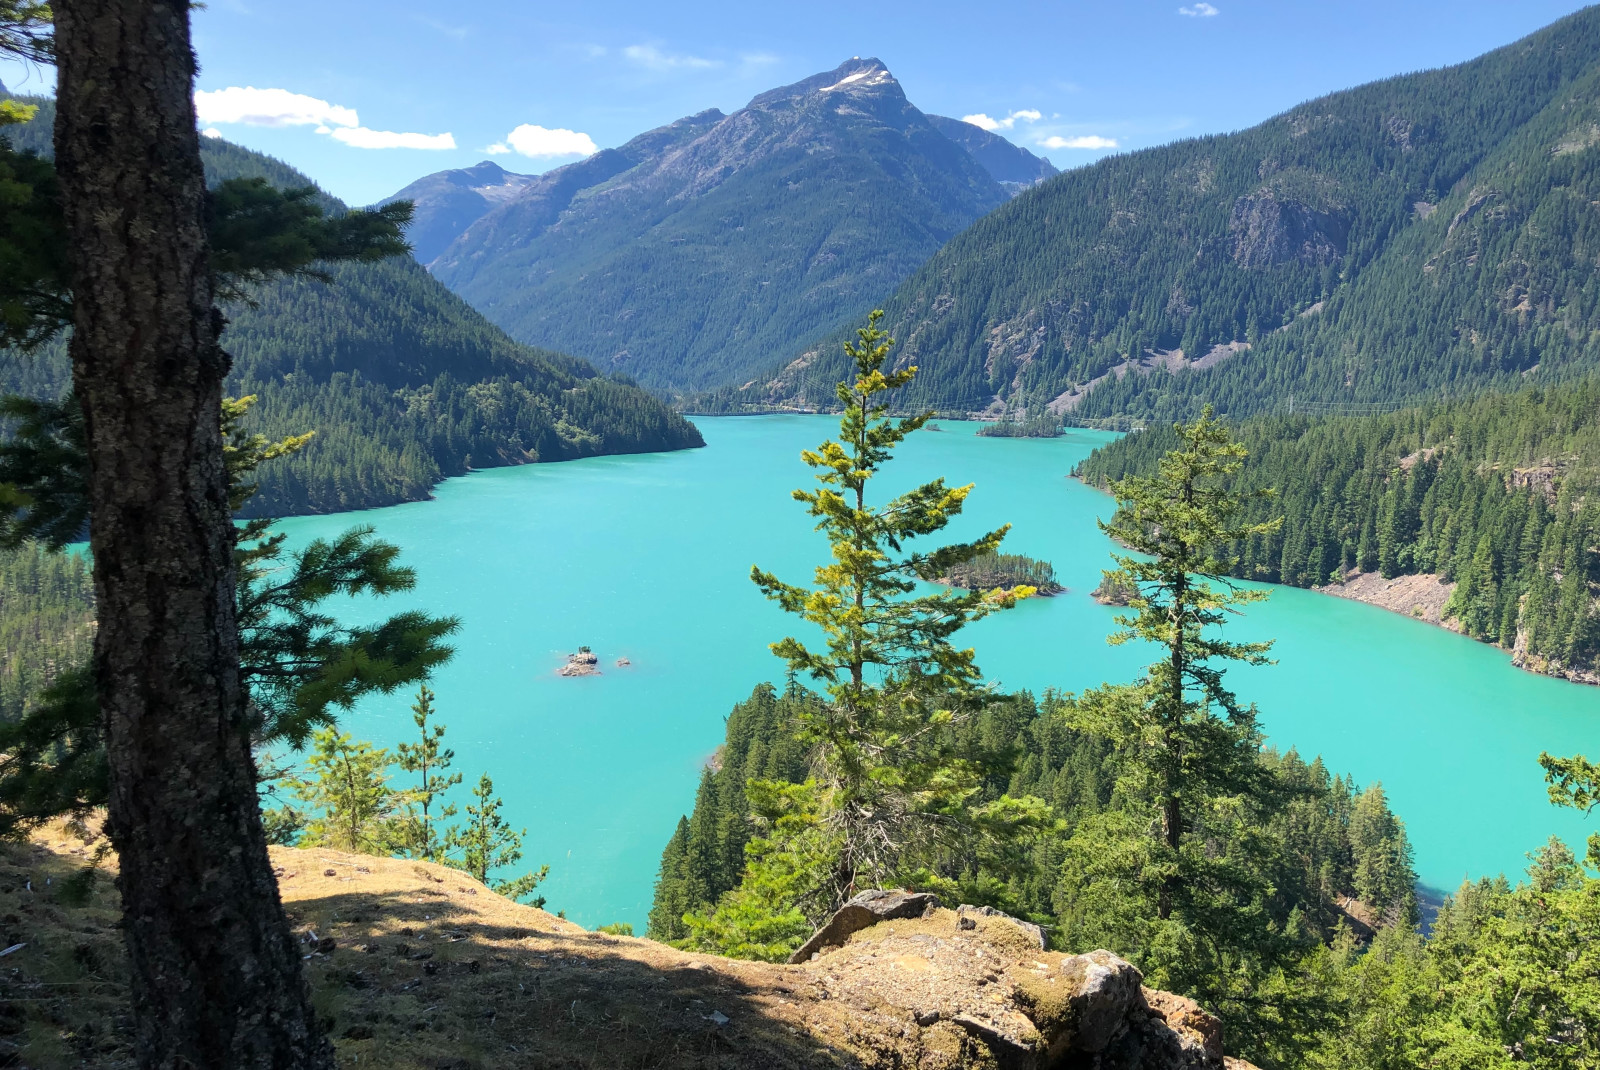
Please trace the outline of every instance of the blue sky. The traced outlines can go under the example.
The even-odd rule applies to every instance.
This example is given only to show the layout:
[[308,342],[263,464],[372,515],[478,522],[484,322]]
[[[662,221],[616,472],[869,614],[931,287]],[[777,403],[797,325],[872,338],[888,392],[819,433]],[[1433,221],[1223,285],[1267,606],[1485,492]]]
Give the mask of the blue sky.
[[[996,131],[1068,168],[1116,151],[1246,127],[1307,98],[1392,74],[1459,62],[1517,38],[1583,6],[1559,0],[1349,0],[1313,3],[1296,0],[1125,0],[1109,3],[864,3],[658,2],[595,0],[559,5],[483,0],[453,5],[396,0],[212,0],[195,14],[203,125],[292,163],[351,204],[371,203],[426,173],[492,158],[510,170],[536,173],[710,106],[733,111],[758,92],[833,67],[853,55],[880,57],[923,111],[1012,122]],[[0,76],[15,92],[48,88],[50,75],[0,63]]]

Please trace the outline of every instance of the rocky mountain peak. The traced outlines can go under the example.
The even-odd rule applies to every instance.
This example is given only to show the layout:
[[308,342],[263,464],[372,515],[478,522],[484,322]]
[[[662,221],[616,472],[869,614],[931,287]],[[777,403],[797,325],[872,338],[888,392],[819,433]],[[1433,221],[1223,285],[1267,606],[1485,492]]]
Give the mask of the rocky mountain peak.
[[758,95],[750,101],[749,108],[758,109],[795,99],[839,93],[850,95],[890,95],[904,99],[899,84],[882,61],[876,58],[853,57],[832,70],[816,74],[791,85],[773,89]]

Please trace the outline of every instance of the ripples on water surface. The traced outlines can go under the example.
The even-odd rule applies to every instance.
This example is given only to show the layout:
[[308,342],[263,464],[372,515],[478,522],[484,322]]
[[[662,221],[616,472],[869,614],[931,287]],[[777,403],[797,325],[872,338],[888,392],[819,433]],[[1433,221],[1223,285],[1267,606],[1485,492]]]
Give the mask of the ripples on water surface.
[[[661,847],[692,800],[702,763],[719,743],[728,709],[762,680],[782,680],[782,666],[765,648],[791,625],[747,580],[752,563],[801,582],[827,550],[788,491],[810,481],[797,455],[837,428],[831,417],[769,416],[701,420],[707,449],[491,470],[441,484],[435,500],[357,514],[298,518],[283,524],[296,544],[363,521],[402,548],[420,583],[404,600],[357,605],[351,614],[373,616],[414,605],[462,618],[457,656],[433,682],[459,772],[492,774],[511,822],[529,829],[525,862],[550,864],[549,906],[588,926],[622,920],[642,931]],[[1466,875],[1521,871],[1525,853],[1556,831],[1577,846],[1586,830],[1576,815],[1550,808],[1535,760],[1540,750],[1600,752],[1600,690],[1518,672],[1500,651],[1374,607],[1282,587],[1229,630],[1240,639],[1277,638],[1275,666],[1232,673],[1241,697],[1258,702],[1270,740],[1368,782],[1381,779],[1409,828],[1424,882],[1451,889]],[[895,490],[935,476],[977,485],[955,537],[1011,521],[1007,550],[1050,560],[1069,593],[1031,601],[969,630],[985,672],[1009,689],[1072,688],[1131,678],[1148,654],[1104,644],[1113,612],[1088,598],[1111,549],[1093,521],[1109,513],[1110,499],[1065,477],[1076,462],[1110,435],[1086,431],[1051,440],[977,438],[972,424],[945,423],[908,441],[890,471]],[[388,746],[410,736],[409,696],[368,701],[346,721],[350,732]],[[581,643],[599,653],[604,676],[561,680],[554,672]]]

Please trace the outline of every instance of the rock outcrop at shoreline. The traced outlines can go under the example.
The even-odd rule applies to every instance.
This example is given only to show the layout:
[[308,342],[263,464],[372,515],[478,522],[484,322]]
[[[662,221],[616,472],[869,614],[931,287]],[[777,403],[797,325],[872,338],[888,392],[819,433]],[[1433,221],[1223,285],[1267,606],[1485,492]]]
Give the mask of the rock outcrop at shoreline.
[[1386,579],[1380,573],[1352,571],[1346,575],[1342,584],[1329,584],[1312,590],[1373,605],[1458,632],[1462,629],[1456,620],[1443,618],[1443,611],[1457,584],[1443,581],[1440,575],[1431,573],[1401,575]]
[[[494,1070],[538,1066],[649,1066],[664,1070],[812,1070],[971,1070],[1112,1067],[1142,1070],[1250,1070],[1247,1064],[1223,1057],[1221,1025],[1190,1000],[1143,987],[1137,969],[1106,951],[1070,955],[1040,950],[1036,931],[1001,914],[943,908],[923,899],[914,917],[876,917],[798,966],[750,962],[682,952],[648,940],[589,931],[549,913],[507,900],[458,871],[427,862],[273,846],[270,856],[311,987],[336,1047],[339,1064],[403,1070]],[[0,845],[0,882],[12,911],[7,940],[25,945],[7,960],[7,1008],[0,1052],[15,1058],[16,1043],[31,1035],[64,1038],[63,1063],[98,1070],[130,1065],[126,981],[112,855],[86,897],[68,897],[62,886],[93,848],[58,824],[28,843]]]
[[[1409,574],[1386,579],[1376,572],[1361,573],[1352,571],[1346,575],[1344,583],[1311,588],[1319,592],[1366,603],[1459,633],[1463,630],[1459,620],[1443,617],[1443,610],[1456,586],[1455,582],[1445,582],[1439,574]],[[1522,670],[1584,684],[1600,685],[1600,673],[1570,668],[1547,656],[1530,653],[1527,647],[1527,633],[1519,629],[1514,647],[1510,650],[1512,664]]]

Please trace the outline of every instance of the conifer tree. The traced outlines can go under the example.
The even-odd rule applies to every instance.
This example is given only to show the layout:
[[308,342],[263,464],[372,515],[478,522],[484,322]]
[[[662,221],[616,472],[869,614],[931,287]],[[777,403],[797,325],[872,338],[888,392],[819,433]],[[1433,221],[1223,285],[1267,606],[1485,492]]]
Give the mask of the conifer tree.
[[[1110,642],[1117,645],[1139,639],[1164,649],[1164,657],[1150,666],[1146,680],[1130,691],[1108,691],[1084,706],[1087,725],[1118,742],[1130,789],[1154,803],[1161,832],[1151,862],[1161,873],[1157,912],[1163,921],[1171,917],[1196,856],[1185,848],[1192,821],[1212,799],[1246,793],[1264,783],[1254,709],[1240,706],[1215,661],[1265,664],[1270,642],[1232,643],[1214,634],[1229,609],[1261,600],[1266,592],[1237,588],[1227,579],[1235,562],[1226,548],[1275,531],[1279,522],[1243,523],[1238,518],[1245,500],[1225,485],[1243,464],[1244,452],[1208,409],[1194,423],[1177,429],[1181,445],[1163,458],[1155,476],[1132,475],[1109,485],[1120,508],[1102,530],[1133,553],[1112,555],[1119,566],[1106,580],[1137,591]],[[1206,581],[1223,583],[1220,591]]]
[[[1579,810],[1585,814],[1591,813],[1600,803],[1600,766],[1580,754],[1569,757],[1557,757],[1543,751],[1538,760],[1545,773],[1549,796],[1553,804]],[[1589,864],[1600,870],[1600,833],[1594,833],[1589,836],[1587,851]]]
[[[490,878],[495,871],[516,864],[522,857],[522,842],[527,830],[514,831],[501,815],[502,800],[495,796],[491,778],[485,772],[480,778],[465,809],[467,819],[448,840],[448,849],[452,852],[446,863],[464,871],[499,894],[518,901],[533,894],[548,874],[548,864],[538,870],[507,881],[495,881]],[[543,896],[531,900],[532,905],[542,907],[545,902]]]
[[408,791],[408,798],[414,810],[408,821],[406,847],[411,856],[433,862],[441,862],[453,830],[436,826],[456,814],[456,805],[441,801],[442,794],[462,782],[462,774],[448,772],[455,753],[441,745],[447,726],[432,723],[434,693],[423,683],[411,710],[420,737],[418,743],[400,743],[396,749],[396,762],[404,772],[418,775],[417,786]]
[[1007,526],[970,541],[921,552],[907,545],[937,533],[959,514],[973,487],[949,487],[939,478],[880,504],[869,503],[868,489],[903,439],[923,426],[931,413],[898,420],[888,418],[888,395],[911,382],[917,369],[885,370],[893,339],[877,326],[882,314],[876,310],[844,350],[854,366],[854,378],[838,384],[835,394],[843,410],[839,437],[801,454],[820,487],[793,492],[830,541],[832,562],[816,568],[814,586],[792,585],[757,567],[750,573],[757,586],[784,609],[822,630],[821,646],[789,636],[771,648],[794,673],[807,675],[820,686],[824,699],[801,712],[801,731],[814,747],[816,803],[790,806],[789,813],[815,811],[817,826],[808,854],[829,859],[804,896],[810,913],[820,916],[860,889],[911,880],[941,846],[965,838],[1005,837],[1041,815],[1042,803],[1005,798],[981,808],[970,805],[983,775],[980,762],[960,749],[951,728],[989,701],[971,650],[951,641],[963,626],[1034,592],[1024,585],[1009,592],[920,592],[919,585],[999,546]]
[[396,816],[401,801],[389,786],[389,753],[364,741],[356,741],[332,726],[316,731],[307,763],[307,776],[295,780],[294,793],[311,808],[313,816],[306,822],[300,846],[319,846],[356,853],[389,854],[404,837]]

